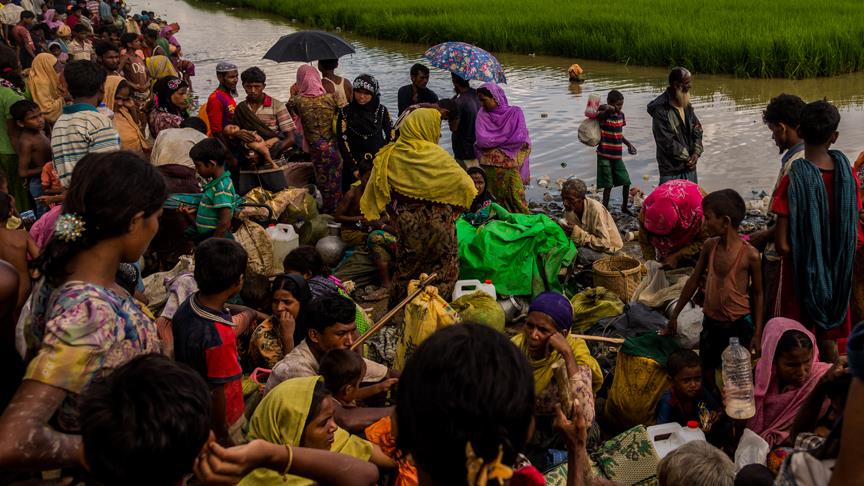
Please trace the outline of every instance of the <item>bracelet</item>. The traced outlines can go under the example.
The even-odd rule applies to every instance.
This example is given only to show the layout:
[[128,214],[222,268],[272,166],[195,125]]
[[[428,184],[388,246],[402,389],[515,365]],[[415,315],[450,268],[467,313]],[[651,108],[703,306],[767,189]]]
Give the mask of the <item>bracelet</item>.
[[288,453],[289,458],[286,466],[283,472],[283,476],[288,475],[289,472],[291,468],[293,461],[293,450],[290,445],[286,444],[285,443],[285,447]]

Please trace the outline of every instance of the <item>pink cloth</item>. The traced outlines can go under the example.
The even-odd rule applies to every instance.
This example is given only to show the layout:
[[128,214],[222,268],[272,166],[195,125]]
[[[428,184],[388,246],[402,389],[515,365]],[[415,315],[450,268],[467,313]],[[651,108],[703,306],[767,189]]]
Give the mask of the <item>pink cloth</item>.
[[[766,440],[771,448],[780,445],[788,438],[794,418],[824,374],[832,368],[830,364],[819,362],[818,348],[813,334],[796,321],[785,318],[773,318],[765,326],[762,339],[762,355],[756,365],[755,380],[755,395],[756,415],[748,421],[748,427]],[[811,372],[802,385],[796,388],[787,387],[785,391],[779,390],[775,372],[775,365],[777,345],[783,334],[793,330],[804,333],[810,339],[813,351]]]
[[40,249],[44,249],[53,234],[55,224],[57,220],[62,212],[62,204],[59,204],[52,208],[33,224],[30,230],[30,235]]
[[697,184],[684,180],[673,180],[665,183],[656,188],[644,201],[642,210],[644,228],[651,233],[649,240],[656,250],[658,260],[662,259],[689,244],[697,235],[701,229],[703,223],[702,194]]
[[326,92],[323,87],[320,75],[316,69],[310,65],[304,64],[297,70],[297,79],[298,93],[300,96],[313,97],[324,95]]

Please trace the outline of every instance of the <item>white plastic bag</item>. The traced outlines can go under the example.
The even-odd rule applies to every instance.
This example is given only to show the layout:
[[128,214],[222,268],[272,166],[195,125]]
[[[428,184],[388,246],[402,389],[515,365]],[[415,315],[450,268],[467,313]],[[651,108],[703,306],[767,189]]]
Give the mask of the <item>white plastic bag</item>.
[[766,460],[770,450],[769,444],[757,434],[748,428],[746,428],[743,433],[738,446],[735,452],[735,463],[736,467],[739,471],[744,467],[751,464],[755,464],[766,465]]
[[578,128],[578,138],[581,143],[595,148],[600,142],[600,127],[599,122],[595,119],[587,118],[581,122]]
[[684,308],[679,315],[677,329],[676,341],[683,349],[693,349],[699,346],[699,338],[702,330],[703,314],[702,308],[690,302]]

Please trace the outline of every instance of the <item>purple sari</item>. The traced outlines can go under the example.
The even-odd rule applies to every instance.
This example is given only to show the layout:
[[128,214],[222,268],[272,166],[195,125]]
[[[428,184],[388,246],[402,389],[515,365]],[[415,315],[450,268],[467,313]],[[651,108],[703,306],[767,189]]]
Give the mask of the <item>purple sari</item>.
[[[526,144],[531,145],[530,139],[523,112],[520,107],[510,106],[507,98],[502,88],[495,83],[485,83],[480,87],[487,89],[499,106],[490,112],[483,108],[478,112],[476,120],[476,137],[475,148],[478,160],[481,150],[497,148],[501,150],[509,157],[515,159],[518,152]],[[527,156],[519,171],[524,184],[528,184],[530,176],[529,161]]]

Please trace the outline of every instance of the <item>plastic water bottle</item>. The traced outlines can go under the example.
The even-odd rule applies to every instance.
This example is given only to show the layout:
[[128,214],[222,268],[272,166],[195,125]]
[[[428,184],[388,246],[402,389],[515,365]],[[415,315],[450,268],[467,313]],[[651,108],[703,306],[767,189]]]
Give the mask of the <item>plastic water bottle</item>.
[[722,374],[724,385],[726,408],[726,414],[731,418],[740,420],[752,418],[755,414],[755,405],[750,353],[747,349],[740,345],[738,337],[731,337],[729,345],[722,355]]

